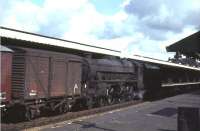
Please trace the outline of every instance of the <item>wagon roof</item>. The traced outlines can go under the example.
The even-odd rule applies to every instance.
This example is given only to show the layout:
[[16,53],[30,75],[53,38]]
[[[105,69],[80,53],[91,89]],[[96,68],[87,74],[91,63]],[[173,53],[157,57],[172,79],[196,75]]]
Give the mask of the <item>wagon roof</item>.
[[0,45],[0,52],[12,52],[14,51],[2,45]]

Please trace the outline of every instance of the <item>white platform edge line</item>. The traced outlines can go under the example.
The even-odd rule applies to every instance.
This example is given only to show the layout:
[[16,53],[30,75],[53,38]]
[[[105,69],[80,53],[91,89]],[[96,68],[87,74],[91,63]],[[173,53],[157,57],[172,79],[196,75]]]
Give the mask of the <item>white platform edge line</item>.
[[182,83],[168,84],[162,84],[162,87],[177,86],[186,85],[191,85],[200,84],[200,82],[191,82],[193,83],[190,82],[188,83]]
[[167,62],[163,61],[161,61],[152,59],[146,58],[135,56],[129,56],[125,58],[128,58],[133,59],[141,61],[146,61],[147,62],[154,63],[158,64],[171,66],[175,67],[179,67],[183,68],[188,69],[199,71],[200,71],[200,68],[191,67],[183,65],[173,63],[169,62],[165,61]]

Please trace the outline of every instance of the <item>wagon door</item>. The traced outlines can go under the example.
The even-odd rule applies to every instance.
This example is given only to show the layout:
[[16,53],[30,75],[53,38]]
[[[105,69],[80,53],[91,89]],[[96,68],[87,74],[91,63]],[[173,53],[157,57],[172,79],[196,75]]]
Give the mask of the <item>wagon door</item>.
[[68,89],[67,87],[68,90],[67,91],[69,96],[76,95],[80,95],[81,91],[81,83],[82,69],[81,62],[77,61],[69,61],[68,66],[68,87],[67,85]]
[[26,75],[25,81],[26,89],[26,97],[27,99],[31,98],[40,97],[38,98],[43,98],[48,96],[48,88],[49,70],[49,59],[48,57],[36,56],[28,56],[27,54],[26,61],[27,59],[26,70]]
[[52,78],[51,82],[50,95],[51,97],[60,96],[64,96],[66,91],[66,82],[67,78],[66,71],[66,62],[63,60],[58,60],[54,59],[52,65]]

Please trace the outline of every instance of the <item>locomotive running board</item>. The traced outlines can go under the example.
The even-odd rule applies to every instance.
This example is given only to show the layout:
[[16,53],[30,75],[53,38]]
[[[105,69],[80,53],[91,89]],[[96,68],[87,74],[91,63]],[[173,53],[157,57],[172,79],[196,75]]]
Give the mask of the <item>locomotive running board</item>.
[[184,83],[180,83],[166,84],[162,84],[162,87],[167,87],[176,86],[180,86],[193,85],[200,85],[200,82],[186,82]]

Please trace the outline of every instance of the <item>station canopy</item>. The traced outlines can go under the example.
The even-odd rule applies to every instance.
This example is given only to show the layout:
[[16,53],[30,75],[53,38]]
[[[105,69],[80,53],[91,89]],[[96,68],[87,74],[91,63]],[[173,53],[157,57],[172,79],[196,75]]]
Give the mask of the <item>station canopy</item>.
[[194,57],[200,59],[200,31],[199,31],[195,33],[175,43],[167,47],[166,48],[167,51],[170,52],[180,52],[180,53],[190,57]]

